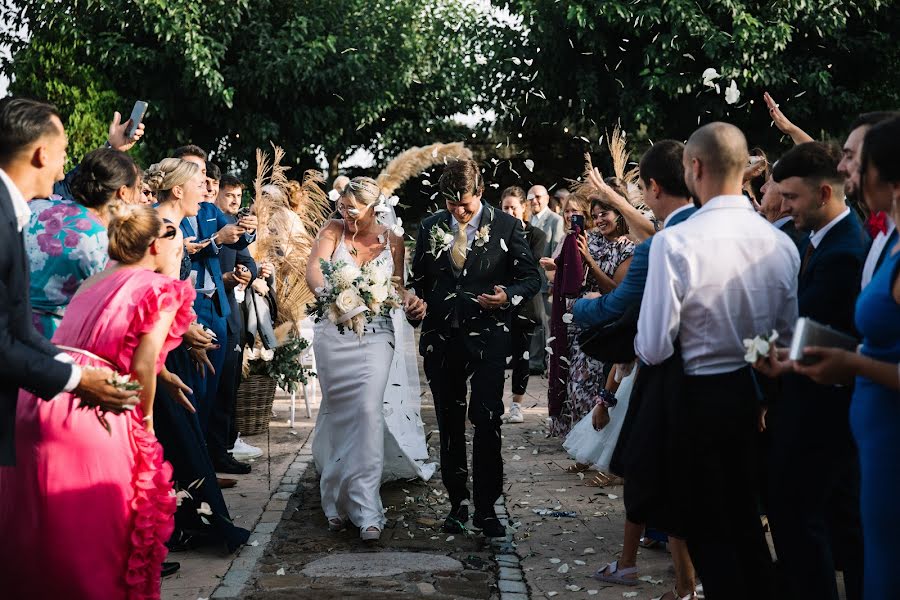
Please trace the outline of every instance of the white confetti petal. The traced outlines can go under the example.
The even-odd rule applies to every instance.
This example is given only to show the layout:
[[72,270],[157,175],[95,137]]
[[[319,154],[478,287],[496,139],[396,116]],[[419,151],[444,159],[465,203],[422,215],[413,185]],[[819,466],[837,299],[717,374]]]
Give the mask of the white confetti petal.
[[282,566],[282,568],[280,568],[276,571],[276,575],[280,576],[284,576],[285,574],[285,570]]
[[740,98],[740,92],[735,81],[731,80],[729,87],[725,89],[725,95],[726,103],[730,104],[734,104],[738,102]]
[[563,563],[557,570],[557,572],[561,574],[565,574],[568,573],[569,569],[569,565],[567,563]]
[[565,313],[562,317],[562,321],[567,324],[569,324],[573,322],[573,314],[569,313]]
[[559,564],[561,561],[561,559],[556,558],[552,558],[548,560],[553,564]]
[[534,165],[534,161],[530,159],[525,159],[524,164],[529,171],[533,171]]

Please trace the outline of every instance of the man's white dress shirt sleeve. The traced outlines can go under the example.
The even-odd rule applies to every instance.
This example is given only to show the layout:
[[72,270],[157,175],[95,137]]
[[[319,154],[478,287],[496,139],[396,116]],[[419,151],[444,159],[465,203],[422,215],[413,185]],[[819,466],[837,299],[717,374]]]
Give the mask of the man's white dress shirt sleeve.
[[684,286],[681,275],[674,263],[678,258],[669,251],[667,240],[663,233],[655,235],[649,254],[648,271],[638,324],[638,331],[635,341],[635,350],[637,355],[645,364],[652,365],[660,364],[674,353],[674,342],[679,333]]

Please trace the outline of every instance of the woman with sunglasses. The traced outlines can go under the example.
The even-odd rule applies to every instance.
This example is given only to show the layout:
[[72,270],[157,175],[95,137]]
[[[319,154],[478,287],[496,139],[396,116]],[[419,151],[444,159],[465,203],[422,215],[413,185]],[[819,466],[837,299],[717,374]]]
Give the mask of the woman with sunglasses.
[[75,201],[56,197],[31,202],[32,218],[24,232],[30,267],[30,292],[35,328],[49,339],[53,337],[70,301],[84,280],[104,270],[109,259],[107,252],[108,243],[107,228],[110,205],[119,202],[133,204],[140,195],[141,177],[137,167],[128,154],[117,150],[102,148],[90,152],[73,175],[70,185]]
[[191,307],[195,294],[192,284],[177,279],[183,247],[152,207],[118,204],[111,209],[108,236],[109,267],[81,283],[52,339],[82,370],[104,366],[126,375],[140,386],[140,404],[131,411],[84,407],[76,394],[65,391],[48,402],[21,390],[16,411],[17,466],[0,469],[0,525],[6,545],[0,555],[4,570],[4,598],[56,598],[159,599],[161,566],[166,553],[164,544],[171,534],[176,503],[172,482],[172,467],[163,460],[163,450],[154,434],[153,418],[160,374],[168,353],[177,346],[194,316]]
[[[196,364],[207,363],[206,350],[215,348],[215,341],[195,320],[183,335],[181,345],[170,352],[160,378],[173,377],[188,384],[161,386],[157,392],[154,416],[157,435],[164,449],[165,457],[173,466],[176,487],[187,492],[175,516],[176,529],[169,543],[170,548],[192,548],[204,545],[224,545],[228,552],[233,552],[248,540],[250,532],[233,524],[207,450],[206,439],[196,412],[198,384],[203,385]],[[187,281],[191,272],[190,254],[208,246],[209,240],[199,243],[183,238],[178,225],[186,217],[198,215],[206,189],[206,179],[196,163],[174,158],[166,158],[146,170],[145,178],[159,200],[156,209],[167,227],[173,230],[173,242],[184,247],[178,277]],[[206,519],[196,511],[204,503],[208,504],[212,512]]]

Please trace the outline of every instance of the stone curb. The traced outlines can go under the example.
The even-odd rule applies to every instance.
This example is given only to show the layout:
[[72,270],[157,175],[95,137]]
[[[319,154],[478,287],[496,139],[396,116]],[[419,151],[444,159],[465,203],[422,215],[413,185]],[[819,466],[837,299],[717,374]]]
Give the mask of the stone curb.
[[310,433],[308,438],[298,451],[293,461],[287,469],[275,491],[270,498],[252,532],[248,544],[243,547],[229,566],[221,582],[212,593],[211,598],[239,598],[256,566],[271,541],[272,535],[282,518],[290,497],[296,490],[312,460],[311,447],[314,433]]
[[530,593],[526,584],[520,558],[516,552],[513,534],[509,532],[509,514],[506,507],[506,497],[502,494],[495,504],[495,510],[502,524],[507,527],[508,534],[503,538],[492,538],[491,547],[495,561],[498,567],[497,583],[500,594],[500,600],[530,600]]

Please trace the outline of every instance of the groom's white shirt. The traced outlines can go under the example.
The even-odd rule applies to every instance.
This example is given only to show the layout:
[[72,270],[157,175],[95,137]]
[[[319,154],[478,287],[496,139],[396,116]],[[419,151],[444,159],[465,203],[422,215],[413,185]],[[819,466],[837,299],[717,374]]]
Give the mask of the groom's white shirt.
[[[467,246],[470,251],[478,228],[478,224],[480,223],[482,214],[484,210],[484,202],[482,202],[479,209],[466,225]],[[451,223],[451,230],[453,233],[457,232],[461,224],[457,220],[455,216],[452,216]]]

